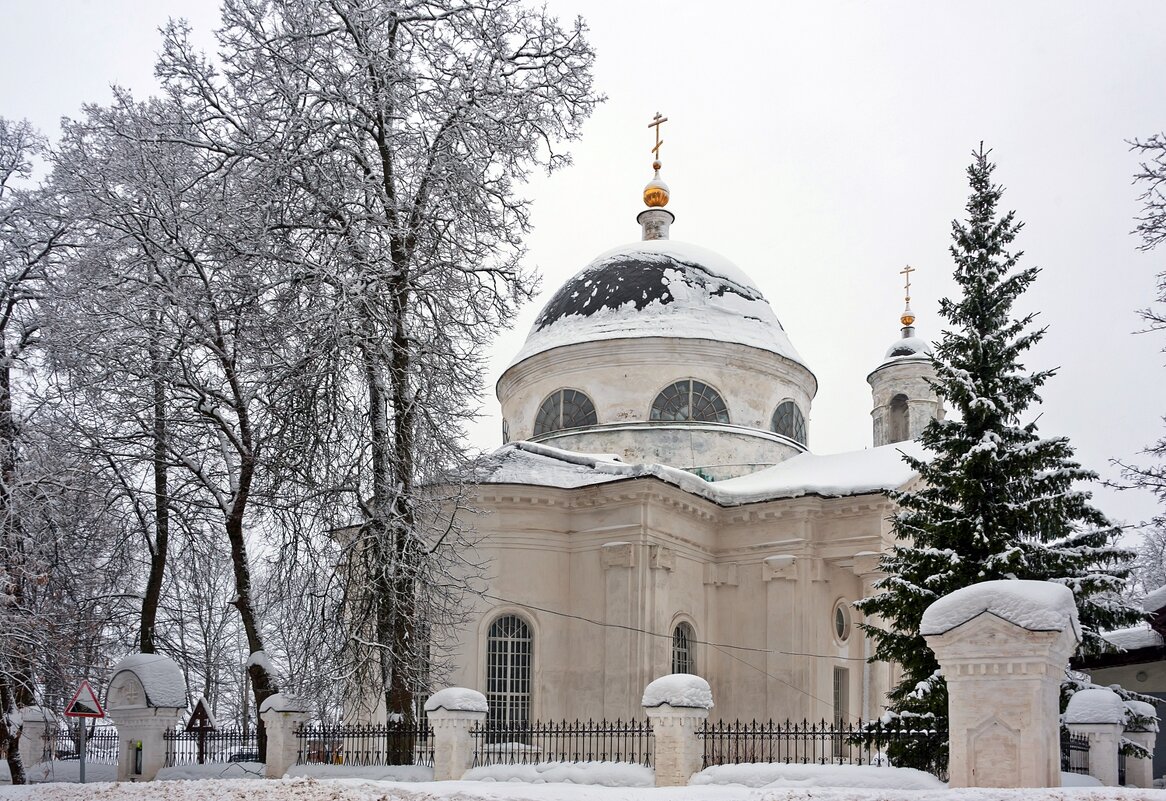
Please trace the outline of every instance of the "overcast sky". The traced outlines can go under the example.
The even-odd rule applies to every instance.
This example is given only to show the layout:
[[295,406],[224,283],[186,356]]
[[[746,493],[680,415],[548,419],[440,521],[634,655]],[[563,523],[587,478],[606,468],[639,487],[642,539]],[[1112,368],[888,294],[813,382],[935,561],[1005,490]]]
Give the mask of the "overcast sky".
[[[1110,459],[1130,459],[1162,434],[1166,400],[1163,336],[1139,335],[1136,309],[1149,304],[1166,252],[1140,254],[1130,233],[1138,206],[1131,176],[1138,165],[1125,140],[1166,129],[1166,2],[1031,2],[742,2],[722,4],[679,0],[550,0],[549,9],[562,16],[584,15],[598,52],[597,84],[610,97],[585,127],[573,166],[528,187],[535,204],[529,258],[543,274],[542,294],[497,345],[476,443],[491,448],[500,442],[500,421],[492,388],[551,292],[600,252],[639,237],[640,190],[650,178],[651,117],[657,110],[666,115],[663,176],[672,188],[673,237],[721,251],[758,283],[819,383],[809,422],[810,446],[822,454],[871,446],[869,374],[898,334],[903,264],[916,266],[912,296],[919,336],[938,337],[937,299],[953,291],[948,245],[951,219],[963,215],[969,154],[982,139],[992,150],[1005,202],[1026,223],[1018,244],[1043,273],[1021,304],[1050,329],[1027,366],[1061,368],[1045,390],[1039,428],[1044,435],[1068,435],[1085,465],[1116,479]],[[0,0],[0,116],[29,119],[53,137],[60,116],[75,115],[83,102],[108,102],[110,82],[128,86],[141,97],[152,91],[158,27],[170,16],[185,16],[208,42],[218,14],[215,0]],[[1135,521],[1154,513],[1151,496],[1102,490],[1097,503],[1116,519]]]

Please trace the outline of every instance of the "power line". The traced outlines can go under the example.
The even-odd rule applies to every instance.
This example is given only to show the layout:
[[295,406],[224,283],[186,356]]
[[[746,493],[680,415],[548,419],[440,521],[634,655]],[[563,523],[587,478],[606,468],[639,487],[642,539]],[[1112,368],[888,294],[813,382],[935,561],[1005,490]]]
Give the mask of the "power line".
[[[864,658],[846,657],[758,648],[698,640],[694,640],[698,644],[705,645],[779,683],[820,703],[829,705],[833,703],[818,697],[809,691],[788,682],[749,662],[731,653],[727,649],[767,655],[774,654],[835,660],[858,661],[866,662]],[[522,608],[579,621],[603,628],[619,629],[649,636],[671,640],[671,635],[659,633],[628,625],[600,621],[580,615],[564,612],[506,598],[489,593],[482,593],[483,597]],[[861,717],[847,715],[861,722]]]

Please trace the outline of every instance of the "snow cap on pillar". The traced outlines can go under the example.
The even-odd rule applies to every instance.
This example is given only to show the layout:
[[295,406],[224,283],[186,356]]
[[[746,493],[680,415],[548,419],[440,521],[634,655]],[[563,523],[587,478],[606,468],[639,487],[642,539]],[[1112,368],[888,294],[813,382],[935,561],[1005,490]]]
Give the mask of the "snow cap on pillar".
[[171,659],[162,655],[137,653],[126,656],[113,667],[108,691],[107,707],[185,708],[187,704],[185,679],[179,666]]

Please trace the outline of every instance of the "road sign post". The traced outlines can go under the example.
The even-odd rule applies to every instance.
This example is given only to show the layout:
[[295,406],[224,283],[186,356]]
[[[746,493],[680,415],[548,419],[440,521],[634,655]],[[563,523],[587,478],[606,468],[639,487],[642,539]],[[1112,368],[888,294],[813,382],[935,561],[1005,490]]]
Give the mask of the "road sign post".
[[78,718],[78,723],[80,730],[78,739],[79,757],[79,779],[81,783],[85,783],[86,762],[86,743],[87,739],[86,718],[102,718],[106,716],[97,697],[89,681],[84,679],[64,711],[65,716]]

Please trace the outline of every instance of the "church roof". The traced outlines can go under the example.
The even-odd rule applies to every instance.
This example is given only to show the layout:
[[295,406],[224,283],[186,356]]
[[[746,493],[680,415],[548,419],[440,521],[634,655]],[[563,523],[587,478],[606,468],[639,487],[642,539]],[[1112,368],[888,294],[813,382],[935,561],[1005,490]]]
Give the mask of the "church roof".
[[530,442],[509,443],[483,459],[474,477],[479,483],[552,487],[569,489],[634,478],[653,477],[722,506],[734,506],[771,500],[806,496],[839,497],[876,493],[903,486],[917,474],[902,460],[903,452],[922,459],[925,453],[917,442],[908,441],[861,451],[827,455],[804,453],[750,475],[710,483],[682,469],[652,464],[626,464],[613,455],[576,453]]
[[699,246],[667,239],[656,239],[627,244],[602,254],[568,281],[551,298],[540,313],[513,365],[544,351],[581,342],[644,337],[671,337],[731,342],[770,351],[805,366],[768,302],[746,274],[724,257]]

